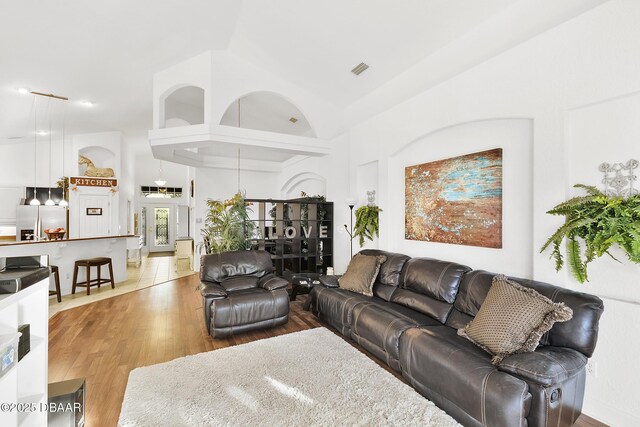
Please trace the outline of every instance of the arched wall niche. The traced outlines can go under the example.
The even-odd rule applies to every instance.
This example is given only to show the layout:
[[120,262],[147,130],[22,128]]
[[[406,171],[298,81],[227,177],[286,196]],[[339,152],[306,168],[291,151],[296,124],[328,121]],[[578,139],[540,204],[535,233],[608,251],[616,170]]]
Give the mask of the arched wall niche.
[[[533,230],[531,226],[533,214],[533,120],[526,118],[490,118],[457,123],[435,129],[409,141],[390,154],[386,165],[387,177],[381,197],[384,202],[380,219],[381,223],[381,241],[388,250],[414,256],[424,256],[470,264],[474,268],[482,268],[522,277],[531,277],[533,266]],[[502,248],[498,249],[423,241],[405,239],[405,167],[452,158],[496,148],[502,148]]]
[[281,194],[284,199],[292,199],[299,198],[303,191],[310,196],[321,195],[326,197],[326,178],[320,175],[310,172],[302,172],[291,177],[281,188]]
[[236,98],[227,108],[220,120],[220,125],[229,126],[309,137],[316,137],[316,133],[307,116],[291,99],[278,93],[270,91],[254,91]]
[[160,128],[195,125],[205,123],[205,90],[197,85],[185,84],[181,84],[172,87],[163,94],[159,100],[160,110]]
[[[98,146],[87,146],[78,150],[78,162],[80,156],[84,156],[92,161],[95,167],[100,168],[110,168],[117,172],[118,168],[116,154],[110,150],[106,148]],[[87,166],[78,163],[78,176],[84,176]]]

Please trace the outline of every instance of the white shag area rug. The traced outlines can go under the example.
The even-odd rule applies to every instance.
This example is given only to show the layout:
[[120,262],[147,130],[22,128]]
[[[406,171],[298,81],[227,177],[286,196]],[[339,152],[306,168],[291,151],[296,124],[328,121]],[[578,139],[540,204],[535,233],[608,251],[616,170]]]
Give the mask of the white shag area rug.
[[176,359],[169,362],[136,369],[130,373],[118,425],[125,427],[192,426],[386,426],[435,426],[439,427],[460,426],[454,419],[335,334],[324,328],[317,328]]

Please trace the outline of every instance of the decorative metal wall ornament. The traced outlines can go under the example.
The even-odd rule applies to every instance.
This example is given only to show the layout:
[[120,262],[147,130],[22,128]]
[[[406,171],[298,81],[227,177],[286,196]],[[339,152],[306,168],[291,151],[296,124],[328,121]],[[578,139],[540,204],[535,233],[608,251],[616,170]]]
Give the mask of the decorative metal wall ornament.
[[607,196],[618,197],[628,197],[634,195],[639,194],[638,190],[632,187],[634,183],[637,179],[637,177],[634,173],[634,169],[638,168],[640,162],[634,159],[630,159],[625,163],[615,163],[612,165],[608,163],[601,163],[598,170],[604,174],[602,182],[604,185],[604,192]]
[[367,195],[368,205],[370,206],[374,206],[375,204],[375,199],[376,191],[374,190],[365,192],[368,194]]

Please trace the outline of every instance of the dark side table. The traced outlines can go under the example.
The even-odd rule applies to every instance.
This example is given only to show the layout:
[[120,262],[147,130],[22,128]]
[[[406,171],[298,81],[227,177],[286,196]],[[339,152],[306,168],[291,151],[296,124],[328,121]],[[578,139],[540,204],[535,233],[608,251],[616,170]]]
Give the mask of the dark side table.
[[284,276],[291,283],[292,287],[290,298],[291,301],[295,301],[297,296],[301,294],[308,294],[315,285],[320,284],[319,278],[321,274],[315,273],[291,273]]

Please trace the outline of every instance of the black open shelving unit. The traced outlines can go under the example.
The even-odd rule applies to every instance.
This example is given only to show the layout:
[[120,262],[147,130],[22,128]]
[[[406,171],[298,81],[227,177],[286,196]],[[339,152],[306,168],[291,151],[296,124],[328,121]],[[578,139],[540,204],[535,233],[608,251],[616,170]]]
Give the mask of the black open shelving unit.
[[[249,204],[250,215],[253,226],[249,228],[251,232],[252,249],[261,249],[270,252],[276,274],[280,276],[286,276],[297,273],[325,273],[326,268],[333,265],[333,202],[311,201],[307,199],[276,200],[268,199],[245,199]],[[326,237],[321,237],[321,227],[326,227]]]

